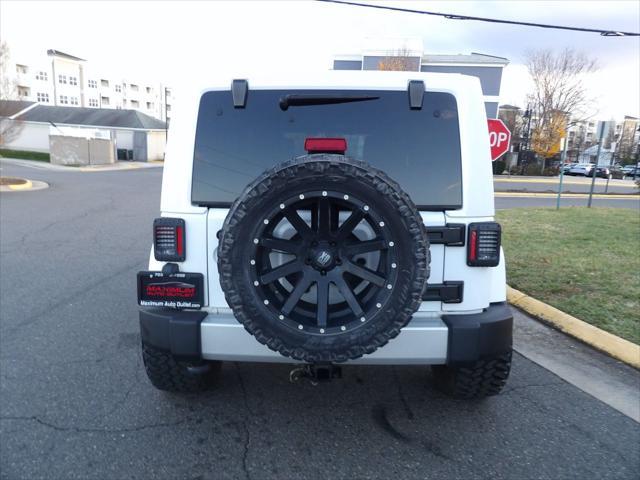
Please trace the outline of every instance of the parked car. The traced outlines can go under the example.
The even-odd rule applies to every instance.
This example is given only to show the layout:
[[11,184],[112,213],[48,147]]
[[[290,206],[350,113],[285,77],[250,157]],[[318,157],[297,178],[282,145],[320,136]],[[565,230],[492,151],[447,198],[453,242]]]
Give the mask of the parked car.
[[636,178],[640,177],[640,167],[636,166],[634,167],[632,167],[626,171],[625,176],[628,177],[636,177]]
[[612,166],[614,167],[609,167],[610,173],[610,178],[615,179],[621,179],[623,178],[625,174],[620,167],[616,166]]
[[[613,178],[611,172],[611,170],[607,167],[599,166],[595,168],[595,173],[596,177],[601,178],[609,179]],[[592,171],[591,175],[594,172]]]
[[477,79],[463,75],[408,72],[358,72],[357,76],[331,71],[290,81],[286,76],[215,83],[181,93],[183,105],[174,118],[164,166],[159,218],[153,221],[153,241],[148,270],[137,273],[142,356],[149,381],[162,391],[199,392],[213,385],[222,361],[293,363],[290,378],[331,379],[340,377],[340,364],[431,365],[437,387],[456,397],[479,398],[500,393],[509,375],[512,352],[512,313],[506,302],[505,262],[501,247],[501,227],[494,220],[493,182],[483,94]]
[[564,164],[562,167],[562,171],[564,174],[568,174],[569,170],[573,167],[577,165],[577,163],[572,163],[568,164]]
[[579,163],[572,166],[567,173],[568,175],[581,176],[589,176],[592,170],[596,165],[592,163]]

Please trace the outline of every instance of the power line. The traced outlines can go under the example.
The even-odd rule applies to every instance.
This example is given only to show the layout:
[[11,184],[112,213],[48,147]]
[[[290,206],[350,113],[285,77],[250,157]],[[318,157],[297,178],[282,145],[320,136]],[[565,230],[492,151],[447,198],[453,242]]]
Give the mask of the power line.
[[555,29],[593,33],[598,33],[602,36],[614,36],[618,37],[625,36],[640,36],[640,33],[634,32],[627,32],[611,30],[587,28],[545,24],[481,17],[470,16],[446,13],[410,9],[380,5],[334,0],[316,0],[321,2],[371,8],[426,15],[438,16],[453,20],[469,20],[494,23],[507,24],[551,29]]

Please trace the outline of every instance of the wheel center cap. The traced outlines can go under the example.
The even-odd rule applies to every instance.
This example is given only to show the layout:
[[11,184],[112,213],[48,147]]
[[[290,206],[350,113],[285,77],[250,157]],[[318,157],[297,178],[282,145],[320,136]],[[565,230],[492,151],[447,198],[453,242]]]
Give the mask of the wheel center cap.
[[331,264],[333,260],[332,254],[328,251],[324,249],[320,249],[322,250],[317,251],[314,257],[314,262],[317,266],[321,268],[325,268]]

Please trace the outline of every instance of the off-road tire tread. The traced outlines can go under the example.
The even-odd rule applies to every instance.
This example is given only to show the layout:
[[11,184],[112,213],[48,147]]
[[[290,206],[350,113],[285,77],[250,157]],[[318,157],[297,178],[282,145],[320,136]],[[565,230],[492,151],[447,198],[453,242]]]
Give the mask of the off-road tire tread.
[[437,386],[446,393],[456,398],[467,399],[478,399],[499,394],[506,383],[510,372],[512,356],[512,351],[489,359],[479,360],[471,365],[455,367],[438,365],[432,367]]
[[143,343],[142,346],[142,355],[143,361],[148,378],[155,387],[161,390],[179,393],[200,393],[206,391],[213,385],[215,378],[220,370],[221,362],[208,362],[207,366],[208,368],[205,373],[195,374],[189,371],[186,363],[176,360],[171,353]]
[[[373,352],[395,338],[419,308],[429,275],[430,253],[427,233],[417,208],[408,195],[401,189],[400,185],[383,172],[364,162],[340,155],[328,154],[315,154],[296,158],[282,163],[266,171],[248,185],[233,203],[225,220],[218,249],[218,269],[221,286],[227,302],[239,322],[261,343],[287,357],[310,363],[337,363],[358,358]],[[378,193],[394,203],[396,211],[406,225],[413,238],[414,250],[411,254],[417,272],[410,286],[398,294],[408,299],[388,329],[375,335],[367,344],[354,345],[341,351],[325,351],[321,353],[312,353],[303,348],[287,344],[280,338],[266,334],[259,321],[255,320],[256,315],[251,315],[250,309],[243,301],[233,276],[233,266],[231,260],[231,251],[237,239],[233,229],[252,211],[251,206],[256,204],[264,194],[272,189],[275,182],[295,183],[301,172],[308,173],[310,169],[319,177],[332,175],[344,176],[355,181],[360,180],[374,185]]]

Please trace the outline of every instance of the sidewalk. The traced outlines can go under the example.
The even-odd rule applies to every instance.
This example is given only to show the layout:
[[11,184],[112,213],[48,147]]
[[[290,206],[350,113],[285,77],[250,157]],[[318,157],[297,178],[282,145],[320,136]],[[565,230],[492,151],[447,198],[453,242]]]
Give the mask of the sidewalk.
[[128,161],[119,161],[114,164],[104,165],[82,166],[77,167],[71,166],[56,165],[46,162],[29,160],[15,159],[4,157],[0,157],[0,163],[4,163],[8,164],[37,169],[71,172],[97,172],[121,170],[129,170],[147,168],[163,168],[163,162],[159,161],[144,162]]
[[640,422],[640,371],[590,347],[534,319],[525,313],[512,306],[511,308],[514,316],[514,349],[527,358],[555,374],[566,381],[638,422]]

